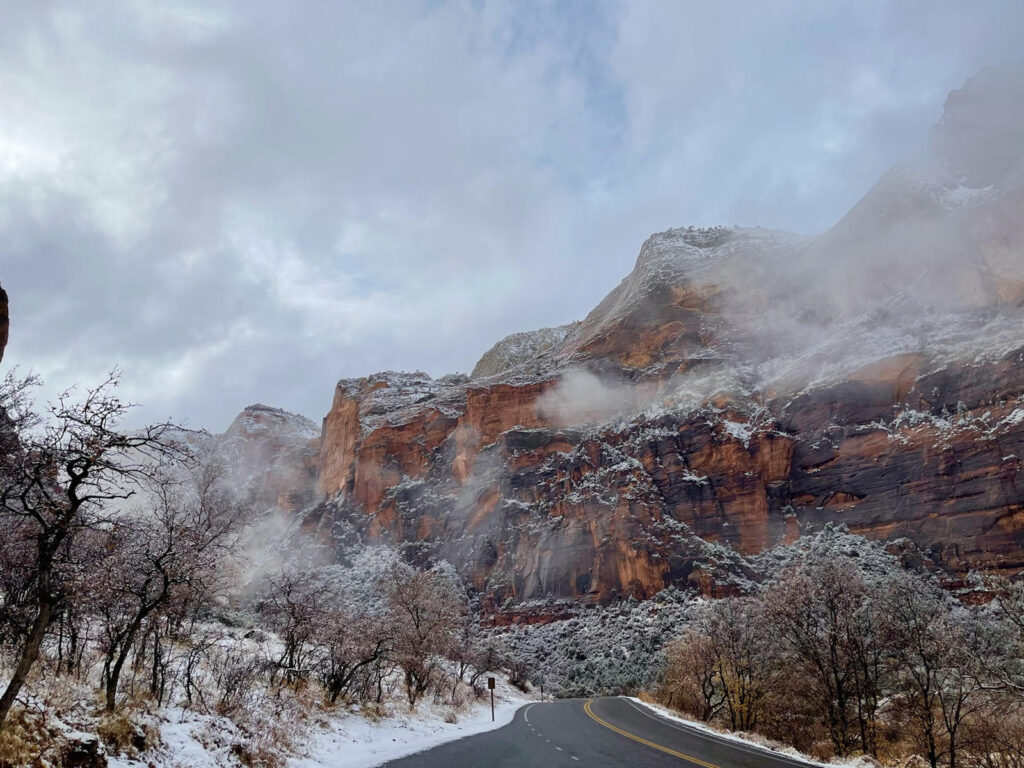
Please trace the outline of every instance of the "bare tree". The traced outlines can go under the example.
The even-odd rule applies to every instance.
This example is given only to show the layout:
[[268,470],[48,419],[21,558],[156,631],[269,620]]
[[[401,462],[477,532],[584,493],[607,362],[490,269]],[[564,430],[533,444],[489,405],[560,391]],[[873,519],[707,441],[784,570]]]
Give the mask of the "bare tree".
[[660,695],[668,706],[691,714],[706,722],[710,721],[720,713],[725,702],[723,689],[719,675],[715,643],[709,635],[697,629],[690,629],[666,648],[665,675],[660,687]]
[[116,397],[117,372],[77,401],[65,392],[42,418],[32,405],[30,391],[37,381],[8,376],[0,387],[0,410],[5,414],[3,451],[0,455],[0,511],[8,521],[14,521],[20,533],[34,540],[28,566],[31,577],[32,600],[28,613],[31,621],[20,643],[13,674],[0,699],[0,725],[1,729],[39,654],[41,645],[62,597],[63,580],[76,553],[71,541],[83,530],[110,522],[110,504],[133,497],[140,483],[152,477],[154,461],[176,454],[178,450],[169,439],[172,425],[163,423],[129,433],[120,424],[131,405]]
[[884,661],[871,591],[857,568],[848,562],[831,558],[817,559],[812,557],[785,573],[773,586],[766,597],[769,617],[791,658],[812,683],[816,708],[821,712],[837,755],[846,756],[858,751],[877,754],[876,721]]
[[984,707],[965,724],[961,740],[964,757],[963,764],[983,768],[1024,768],[1024,700],[1014,693],[1000,692],[990,693]]
[[329,599],[323,593],[322,584],[314,573],[286,566],[278,575],[264,577],[264,586],[255,604],[257,613],[267,626],[278,634],[282,642],[282,650],[275,662],[275,667],[283,672],[286,683],[292,683],[309,673],[309,663],[315,647],[315,637],[318,625],[322,623]]
[[450,652],[458,626],[462,625],[468,608],[465,593],[458,578],[450,568],[436,567],[427,571],[417,571],[411,567],[396,565],[391,571],[388,587],[388,596],[394,615],[396,629],[395,646],[395,659],[403,672],[408,703],[412,709],[432,684],[443,657]]
[[479,679],[491,672],[497,671],[502,668],[506,660],[499,644],[492,639],[486,638],[478,638],[471,648],[470,660],[471,670],[468,679],[468,683],[476,695]]
[[[178,609],[207,600],[217,588],[217,578],[231,552],[231,547],[242,516],[242,509],[218,483],[220,467],[208,465],[201,468],[188,483],[163,474],[152,485],[152,506],[131,511],[118,517],[111,533],[111,553],[104,565],[106,580],[98,594],[97,613],[101,616],[105,655],[103,670],[106,710],[114,711],[121,672],[146,622],[157,619],[175,604]],[[159,635],[159,631],[152,637],[159,655]]]
[[316,630],[315,639],[317,651],[314,663],[319,681],[323,686],[330,702],[335,703],[343,695],[351,691],[365,669],[392,653],[393,635],[389,624],[372,616],[362,615],[354,611],[338,608],[325,612],[323,620]]
[[755,731],[764,717],[772,684],[773,662],[764,629],[766,622],[762,603],[756,599],[738,598],[712,604],[707,617],[707,634],[712,639],[717,676],[721,684],[725,711],[731,730]]
[[981,639],[974,619],[964,607],[958,605],[937,587],[908,574],[903,574],[890,585],[884,598],[884,608],[887,618],[887,643],[897,674],[897,693],[908,712],[924,756],[934,768],[944,760],[950,768],[957,768],[962,727],[985,702],[982,671],[977,662]]
[[452,677],[452,685],[451,696],[453,703],[457,700],[458,686],[468,680],[468,685],[474,689],[480,677],[501,667],[503,658],[497,642],[483,635],[478,608],[473,607],[465,611],[461,617],[460,622],[453,630],[451,646],[448,651],[447,656],[454,666]]

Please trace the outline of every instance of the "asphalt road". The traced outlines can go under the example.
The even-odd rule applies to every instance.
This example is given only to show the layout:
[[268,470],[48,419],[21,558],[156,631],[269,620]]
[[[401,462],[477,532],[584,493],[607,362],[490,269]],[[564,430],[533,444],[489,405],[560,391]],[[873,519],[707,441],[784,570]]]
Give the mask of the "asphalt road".
[[597,768],[653,768],[689,766],[704,768],[807,768],[810,764],[774,753],[768,750],[731,741],[662,717],[628,699],[621,698],[571,699],[529,704],[518,710],[512,723],[494,731],[468,737],[384,765],[394,768],[552,768],[558,766]]

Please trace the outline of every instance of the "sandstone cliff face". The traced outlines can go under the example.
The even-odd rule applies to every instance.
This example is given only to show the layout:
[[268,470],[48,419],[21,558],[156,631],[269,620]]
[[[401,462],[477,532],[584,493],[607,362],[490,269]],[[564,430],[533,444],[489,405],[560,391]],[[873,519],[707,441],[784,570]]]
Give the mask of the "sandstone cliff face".
[[884,539],[909,538],[956,574],[974,566],[1015,571],[1024,567],[1024,490],[1019,479],[1020,456],[1024,454],[1024,380],[1019,352],[1005,360],[920,377],[904,397],[898,376],[864,382],[848,381],[754,413],[709,407],[688,415],[642,415],[620,424],[575,429],[539,424],[508,428],[480,447],[469,475],[459,468],[459,436],[469,420],[449,421],[429,439],[414,419],[413,438],[389,443],[368,472],[374,479],[337,495],[341,508],[366,516],[372,536],[422,544],[431,557],[449,558],[498,604],[510,597],[522,600],[547,596],[587,596],[600,600],[622,595],[648,596],[670,584],[693,586],[706,591],[727,590],[735,574],[729,572],[730,551],[751,554],[838,521],[857,533]]
[[966,186],[973,154],[956,149],[968,139],[957,126],[978,123],[966,114],[1004,84],[974,83],[989,95],[952,97],[929,162],[894,168],[830,231],[815,239],[760,229],[673,229],[647,239],[631,274],[579,324],[502,341],[478,366],[473,378],[387,373],[339,383],[318,444],[316,490],[322,502],[306,519],[326,536],[338,520],[354,522],[368,537],[407,544],[413,557],[450,559],[495,607],[510,598],[648,596],[669,585],[690,585],[712,594],[739,589],[745,576],[738,554],[752,554],[834,522],[873,538],[910,540],[955,575],[973,568],[1024,570],[1024,483],[1019,476],[1024,439],[1024,180],[1018,155],[994,163],[986,151],[976,165],[985,186]]

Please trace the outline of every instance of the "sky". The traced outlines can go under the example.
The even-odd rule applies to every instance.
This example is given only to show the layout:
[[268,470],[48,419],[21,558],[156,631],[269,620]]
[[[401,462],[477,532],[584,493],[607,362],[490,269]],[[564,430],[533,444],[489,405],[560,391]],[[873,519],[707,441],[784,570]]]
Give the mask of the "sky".
[[466,373],[493,343],[507,334],[579,320],[630,271],[646,236],[678,225],[755,225],[806,233],[822,232],[844,214],[889,166],[920,151],[948,93],[985,65],[1021,65],[1024,6],[1019,0],[826,2],[822,0],[737,1],[367,2],[79,2],[0,0],[0,281],[11,296],[11,336],[2,367],[37,372],[45,381],[44,398],[72,385],[89,386],[117,365],[138,422],[169,418],[221,432],[244,406],[258,401],[320,419],[329,409],[336,380],[391,369]]

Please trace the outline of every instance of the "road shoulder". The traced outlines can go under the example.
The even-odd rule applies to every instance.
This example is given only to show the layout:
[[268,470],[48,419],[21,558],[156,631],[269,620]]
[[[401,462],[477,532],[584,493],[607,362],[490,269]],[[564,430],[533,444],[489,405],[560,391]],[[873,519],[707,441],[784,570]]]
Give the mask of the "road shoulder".
[[863,768],[871,764],[860,760],[827,763],[816,760],[790,747],[775,747],[764,741],[738,734],[716,730],[704,723],[688,719],[677,713],[662,706],[645,701],[635,697],[621,697],[627,700],[637,709],[654,718],[680,726],[691,732],[695,732],[722,741],[733,743],[746,750],[754,750],[772,756],[823,768]]

